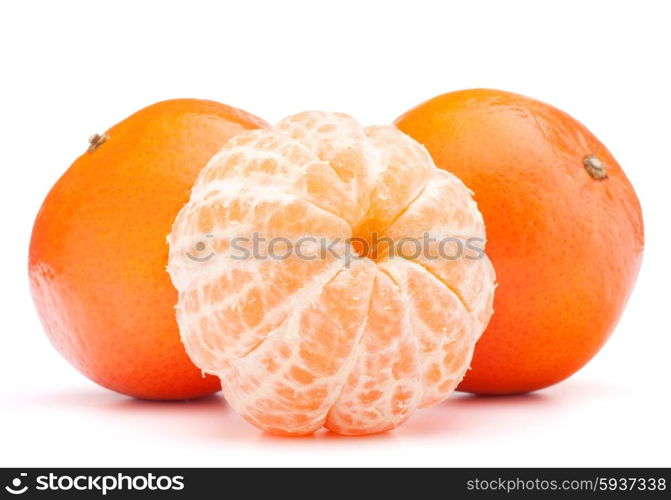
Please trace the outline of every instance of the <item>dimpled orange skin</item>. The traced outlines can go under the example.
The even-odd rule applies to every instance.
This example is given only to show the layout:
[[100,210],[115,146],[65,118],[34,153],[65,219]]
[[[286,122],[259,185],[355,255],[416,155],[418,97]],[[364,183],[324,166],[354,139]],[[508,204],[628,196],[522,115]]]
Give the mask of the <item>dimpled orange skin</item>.
[[[522,393],[558,383],[580,369],[601,348],[614,329],[632,289],[640,266],[643,248],[643,223],[639,201],[628,179],[609,151],[581,124],[562,111],[539,101],[504,91],[479,89],[444,94],[426,102],[400,116],[395,125],[427,147],[437,165],[456,174],[472,191],[484,218],[488,234],[487,252],[498,274],[493,317],[476,347],[470,370],[458,389],[483,394]],[[594,179],[585,168],[584,158],[594,154],[604,165],[607,178]]]
[[166,272],[168,253],[166,238],[176,214],[188,199],[191,187],[199,171],[229,138],[245,130],[266,126],[265,122],[243,111],[211,101],[191,99],[175,99],[154,104],[135,113],[106,132],[107,138],[93,151],[82,154],[51,189],[37,216],[30,245],[29,274],[34,301],[47,334],[60,353],[90,379],[114,391],[141,398],[156,399],[181,399],[197,397],[220,390],[217,377],[204,377],[188,357],[181,343],[174,312],[177,295]]

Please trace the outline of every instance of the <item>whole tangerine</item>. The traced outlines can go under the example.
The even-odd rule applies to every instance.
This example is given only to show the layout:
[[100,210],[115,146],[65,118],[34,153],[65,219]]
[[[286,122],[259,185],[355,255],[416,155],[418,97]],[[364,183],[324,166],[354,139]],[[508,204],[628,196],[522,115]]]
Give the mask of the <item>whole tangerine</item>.
[[49,338],[60,353],[90,379],[112,390],[136,397],[154,399],[182,399],[196,397],[217,391],[220,386],[215,376],[204,377],[188,358],[181,343],[174,312],[177,295],[166,272],[168,253],[166,238],[176,214],[189,197],[191,187],[199,171],[216,151],[231,137],[245,130],[266,126],[262,120],[241,110],[211,101],[191,99],[176,99],[158,103],[142,109],[101,134],[93,136],[87,151],[78,158],[51,189],[38,213],[33,230],[29,254],[29,277],[35,305]]
[[498,285],[492,319],[477,346],[471,368],[459,387],[463,391],[488,394],[518,393],[539,389],[562,381],[585,365],[606,342],[623,311],[637,276],[643,252],[643,224],[639,199],[619,164],[602,143],[578,121],[553,106],[516,94],[497,90],[475,89],[444,94],[428,101],[403,114],[396,122],[399,128],[427,147],[437,165],[457,175],[473,192],[487,227],[488,241],[487,252],[496,270]]

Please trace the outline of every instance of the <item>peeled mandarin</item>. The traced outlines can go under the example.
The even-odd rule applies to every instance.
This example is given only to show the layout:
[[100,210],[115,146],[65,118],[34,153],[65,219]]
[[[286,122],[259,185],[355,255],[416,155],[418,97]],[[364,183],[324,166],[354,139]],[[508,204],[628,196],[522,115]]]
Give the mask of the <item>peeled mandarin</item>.
[[[184,345],[193,362],[205,372],[219,376],[227,402],[249,422],[273,434],[304,435],[324,427],[339,434],[358,435],[385,431],[401,425],[415,410],[441,402],[455,389],[469,366],[474,346],[492,314],[495,273],[484,251],[485,225],[469,190],[453,175],[436,167],[426,149],[392,125],[364,128],[351,117],[340,113],[306,112],[288,117],[271,129],[242,132],[228,142],[200,173],[187,203],[176,218],[170,236],[169,272],[179,293],[177,316]],[[266,244],[251,249],[253,239]]]

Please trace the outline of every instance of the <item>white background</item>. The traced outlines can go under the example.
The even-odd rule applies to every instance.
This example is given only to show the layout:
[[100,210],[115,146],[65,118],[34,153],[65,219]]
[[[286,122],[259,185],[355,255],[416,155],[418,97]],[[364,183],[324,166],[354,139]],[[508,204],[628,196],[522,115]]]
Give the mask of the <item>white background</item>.
[[[671,336],[669,317],[671,181],[669,77],[670,16],[663,2],[526,2],[321,2],[190,2],[4,2],[0,8],[0,125],[2,176],[0,187],[2,329],[0,336],[0,466],[160,466],[290,465],[612,466],[671,466],[669,397]],[[630,177],[642,202],[646,226],[646,250],[641,274],[625,314],[608,344],[586,368],[564,383],[531,395],[506,398],[481,398],[457,394],[440,406],[420,412],[396,432],[368,438],[343,438],[327,434],[301,439],[274,438],[247,425],[217,396],[194,402],[154,403],[132,400],[98,387],[70,367],[50,345],[39,324],[28,292],[27,255],[32,220],[49,188],[86,146],[86,139],[152,102],[175,97],[209,98],[246,109],[272,122],[305,108],[347,111],[365,124],[388,123],[404,111],[435,94],[470,87],[492,87],[515,91],[552,103],[579,118],[611,149]]]

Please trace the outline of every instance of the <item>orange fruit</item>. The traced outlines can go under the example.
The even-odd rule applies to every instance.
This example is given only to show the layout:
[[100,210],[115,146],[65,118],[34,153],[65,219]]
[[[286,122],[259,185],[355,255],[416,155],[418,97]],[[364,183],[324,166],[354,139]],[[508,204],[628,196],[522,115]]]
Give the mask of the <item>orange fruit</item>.
[[[308,112],[285,118],[272,130],[247,131],[230,140],[200,174],[187,205],[178,213],[170,237],[169,271],[179,294],[177,315],[184,344],[193,361],[205,372],[220,376],[226,400],[249,422],[269,432],[287,435],[308,434],[324,426],[337,433],[355,435],[385,431],[401,424],[417,409],[442,401],[456,386],[468,366],[473,347],[490,316],[494,282],[494,272],[484,252],[484,224],[470,193],[454,175],[436,168],[425,149],[393,126],[361,127],[352,117],[336,113]],[[479,242],[481,252],[439,252],[440,242]],[[264,244],[252,246],[255,237]]]
[[30,246],[29,273],[33,298],[47,334],[60,353],[90,379],[110,389],[136,397],[156,399],[179,399],[195,397],[217,391],[219,386],[216,377],[204,377],[188,358],[180,342],[174,311],[177,295],[165,270],[168,254],[166,238],[176,214],[188,198],[190,189],[199,171],[219,148],[232,136],[245,130],[266,125],[262,120],[240,110],[211,101],[188,99],[177,99],[154,104],[130,116],[100,136],[93,137],[88,151],[79,157],[51,189],[36,218]]
[[436,97],[403,114],[396,122],[398,127],[426,146],[438,166],[459,176],[473,192],[487,225],[489,242],[487,250],[497,272],[498,286],[492,319],[475,352],[471,369],[460,386],[460,390],[488,394],[517,393],[539,389],[564,380],[584,365],[605,343],[622,313],[638,273],[643,249],[643,229],[641,209],[636,195],[623,170],[603,144],[581,124],[562,111],[533,99],[503,91],[478,89],[449,93]]

